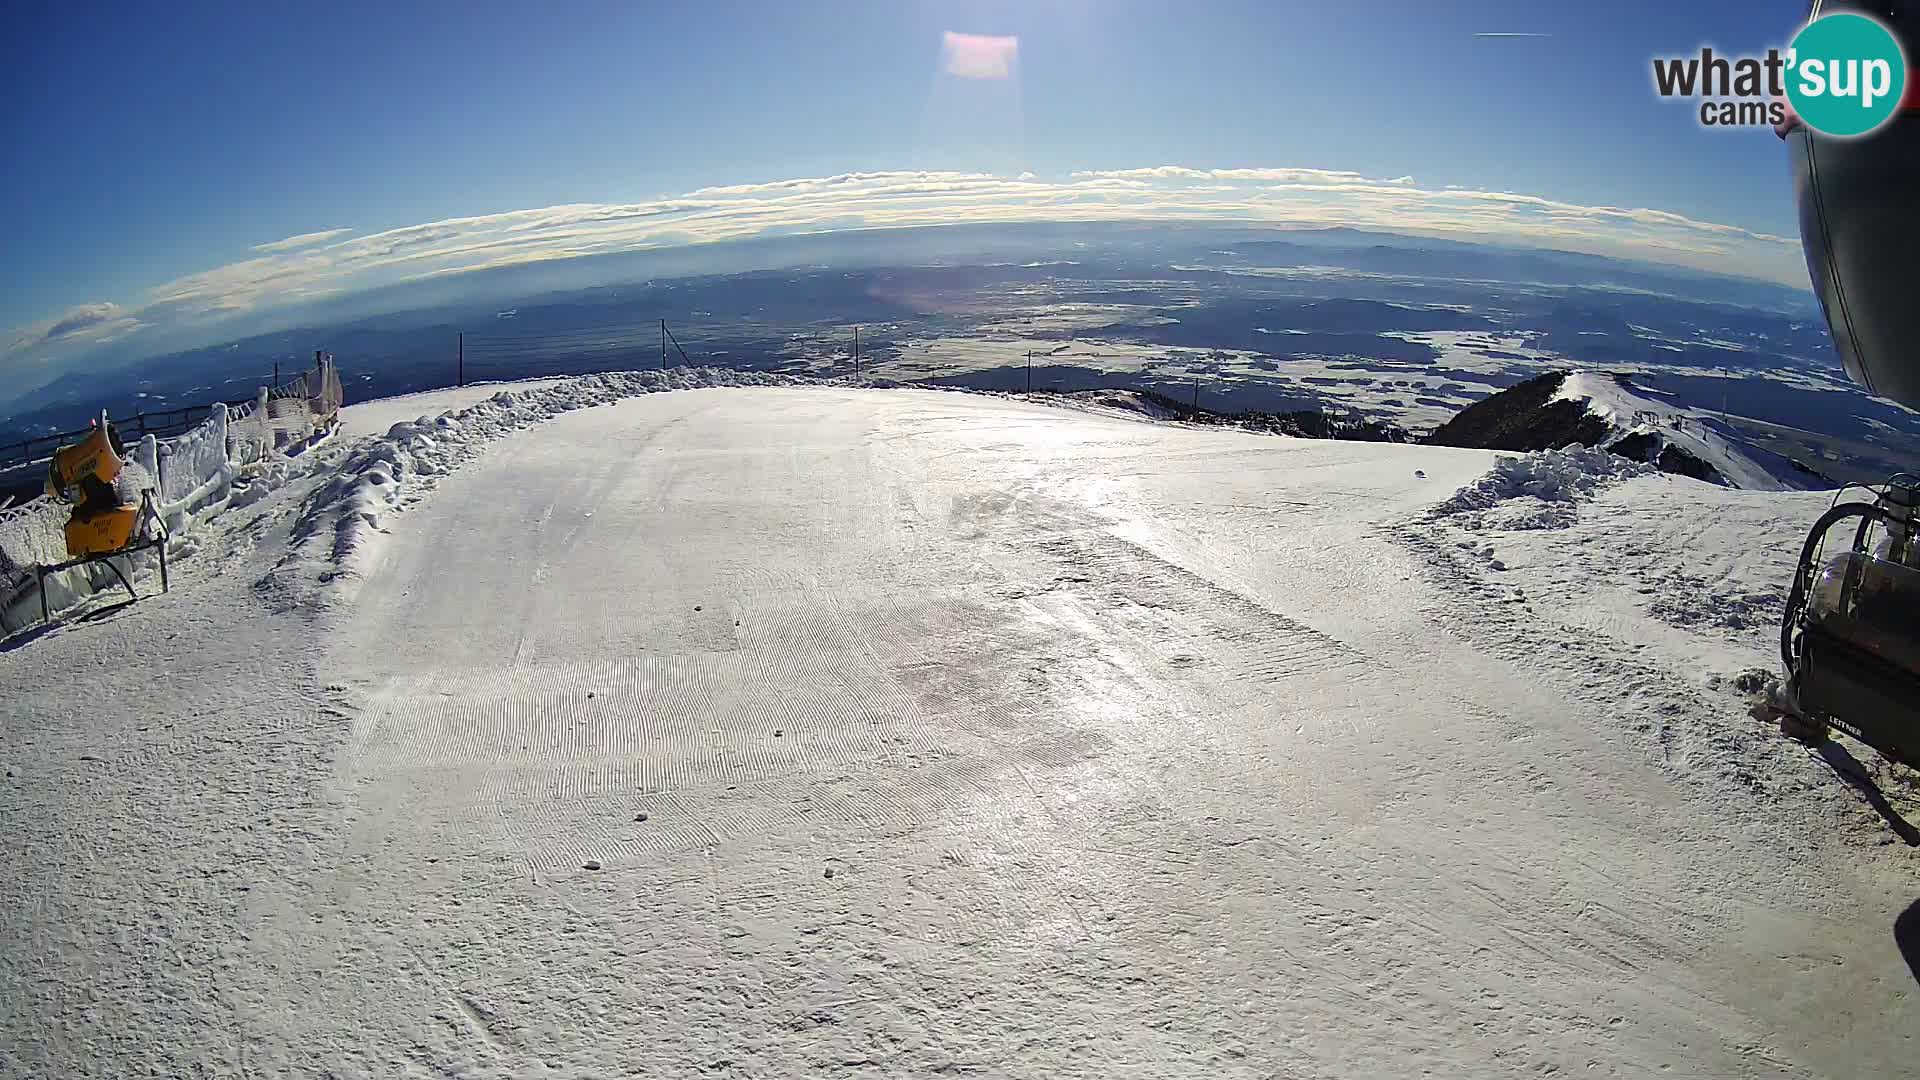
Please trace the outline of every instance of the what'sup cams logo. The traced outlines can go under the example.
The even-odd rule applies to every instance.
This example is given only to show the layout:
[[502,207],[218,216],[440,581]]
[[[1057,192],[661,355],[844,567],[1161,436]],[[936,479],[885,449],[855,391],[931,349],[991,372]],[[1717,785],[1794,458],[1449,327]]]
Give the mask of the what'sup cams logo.
[[1826,136],[1849,137],[1870,134],[1885,124],[1899,110],[1907,89],[1908,65],[1901,43],[1884,24],[1864,14],[1845,12],[1819,16],[1802,27],[1785,51],[1770,48],[1764,56],[1725,57],[1703,47],[1698,55],[1655,58],[1652,63],[1655,90],[1663,98],[1698,99],[1700,124],[1710,127],[1783,126],[1792,112],[1808,127]]

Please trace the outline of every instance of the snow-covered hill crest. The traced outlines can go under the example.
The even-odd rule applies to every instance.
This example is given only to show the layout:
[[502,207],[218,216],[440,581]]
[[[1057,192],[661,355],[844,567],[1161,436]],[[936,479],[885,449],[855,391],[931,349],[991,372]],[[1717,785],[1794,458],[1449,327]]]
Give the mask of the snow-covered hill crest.
[[1819,489],[1834,486],[1830,479],[1792,460],[1750,444],[1713,413],[1680,406],[1657,388],[1636,384],[1624,375],[1576,371],[1549,373],[1513,386],[1468,408],[1433,433],[1427,442],[1440,445],[1523,451],[1559,449],[1576,444],[1605,451],[1673,473],[1729,487],[1770,491]]

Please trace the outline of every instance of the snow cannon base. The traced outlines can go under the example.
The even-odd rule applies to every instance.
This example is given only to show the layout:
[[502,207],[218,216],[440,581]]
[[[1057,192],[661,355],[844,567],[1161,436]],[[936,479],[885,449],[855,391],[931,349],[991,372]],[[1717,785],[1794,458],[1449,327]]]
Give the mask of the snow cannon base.
[[[113,519],[113,529],[125,525],[125,533],[118,536],[118,546],[110,548],[83,547],[74,557],[64,562],[34,567],[40,601],[42,622],[50,624],[52,620],[47,589],[47,577],[67,570],[104,564],[129,594],[129,604],[140,599],[128,575],[113,560],[124,557],[132,570],[131,556],[150,550],[156,552],[162,592],[171,592],[166,546],[170,537],[153,504],[151,491],[142,492],[140,503],[126,512],[128,520]],[[68,524],[69,549],[74,547],[73,523]]]
[[1808,716],[1836,724],[1893,760],[1920,768],[1920,725],[1911,713],[1920,698],[1920,686],[1911,672],[1885,662],[1845,640],[1813,630],[1807,636],[1801,669],[1796,676],[1795,688],[1800,708]]

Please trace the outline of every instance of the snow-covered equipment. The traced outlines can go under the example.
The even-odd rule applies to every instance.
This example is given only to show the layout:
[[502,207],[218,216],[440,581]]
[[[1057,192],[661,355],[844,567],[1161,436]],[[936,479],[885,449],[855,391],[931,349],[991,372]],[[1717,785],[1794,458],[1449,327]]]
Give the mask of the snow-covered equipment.
[[165,529],[156,513],[151,489],[136,491],[126,480],[125,465],[115,432],[104,411],[85,439],[55,451],[49,463],[46,490],[47,497],[73,506],[64,528],[68,561],[35,567],[42,597],[42,618],[47,618],[45,580],[47,575],[80,566],[104,562],[134,599],[139,599],[128,578],[112,559],[158,548],[163,589],[167,588]]
[[119,481],[125,468],[112,429],[104,413],[80,442],[55,450],[49,463],[45,494],[74,507],[64,528],[68,555],[76,557],[119,550],[135,537],[141,511],[141,501]]
[[[1784,730],[1801,738],[1822,739],[1829,724],[1844,730],[1896,760],[1920,767],[1920,540],[1917,536],[1920,477],[1902,473],[1873,493],[1874,498],[1837,501],[1815,524],[1804,545],[1783,618],[1780,648],[1789,679],[1783,699],[1774,706]],[[1828,557],[1825,549],[1829,532],[1843,525],[1851,526],[1852,542],[1846,551]]]
[[333,355],[316,350],[314,366],[281,385],[260,388],[256,400],[230,409],[228,421],[229,455],[238,467],[252,466],[312,444],[332,434],[337,427],[339,410],[343,403],[342,385]]

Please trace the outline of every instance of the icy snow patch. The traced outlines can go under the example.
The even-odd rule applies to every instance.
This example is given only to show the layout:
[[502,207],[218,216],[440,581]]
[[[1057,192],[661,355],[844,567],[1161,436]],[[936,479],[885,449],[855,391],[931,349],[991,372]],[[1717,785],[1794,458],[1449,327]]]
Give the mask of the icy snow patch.
[[1461,489],[1431,512],[1434,517],[1472,515],[1469,527],[1514,530],[1558,529],[1568,527],[1578,518],[1574,503],[1623,480],[1658,472],[1653,467],[1600,450],[1574,445],[1558,450],[1535,451],[1521,456],[1500,456],[1490,474]]

